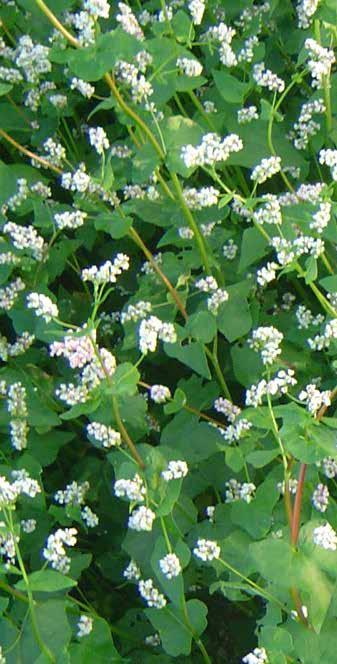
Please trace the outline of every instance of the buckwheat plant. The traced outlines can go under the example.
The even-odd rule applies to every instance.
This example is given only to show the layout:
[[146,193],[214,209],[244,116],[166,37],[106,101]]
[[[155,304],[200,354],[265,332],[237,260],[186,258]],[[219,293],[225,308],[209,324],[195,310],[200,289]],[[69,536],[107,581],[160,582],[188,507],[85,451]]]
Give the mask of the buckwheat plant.
[[151,0],[124,2],[101,0],[4,0],[0,7],[0,423],[0,663],[167,663],[336,664],[337,498],[337,56],[336,0]]

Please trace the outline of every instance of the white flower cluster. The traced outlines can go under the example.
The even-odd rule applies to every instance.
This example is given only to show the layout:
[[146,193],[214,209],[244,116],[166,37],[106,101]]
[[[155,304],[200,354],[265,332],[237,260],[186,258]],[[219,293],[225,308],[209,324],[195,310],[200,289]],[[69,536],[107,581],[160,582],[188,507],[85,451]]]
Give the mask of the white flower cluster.
[[216,427],[225,440],[228,445],[230,445],[234,442],[239,441],[245,434],[245,433],[249,431],[252,426],[251,422],[244,418],[236,421],[225,428],[220,427]]
[[95,266],[82,270],[81,276],[83,281],[89,281],[96,285],[108,283],[116,283],[118,276],[124,271],[129,270],[130,261],[129,256],[118,252],[113,262],[107,261],[99,267]]
[[172,481],[170,480],[185,478],[188,473],[188,466],[186,462],[181,460],[171,460],[168,465],[166,470],[162,471],[161,475],[165,481]]
[[222,397],[218,397],[214,402],[214,407],[217,412],[221,412],[226,416],[229,421],[233,423],[238,416],[239,416],[241,412],[241,408],[237,406],[227,399]]
[[337,460],[331,457],[325,457],[322,461],[318,462],[317,461],[317,465],[322,471],[325,476],[330,479],[335,478],[337,474]]
[[320,234],[324,231],[330,220],[331,214],[331,210],[332,206],[330,202],[324,202],[320,203],[318,211],[313,215],[313,220],[310,224],[310,228]]
[[49,350],[51,357],[58,357],[62,356],[68,360],[71,369],[82,368],[88,363],[93,361],[95,357],[95,349],[94,345],[96,338],[96,332],[93,331],[89,334],[85,334],[81,336],[77,336],[72,333],[64,337],[63,341],[58,341],[54,342],[50,345]]
[[35,531],[37,523],[38,522],[34,519],[23,519],[25,520],[21,520],[20,524],[21,528],[24,533],[29,534]]
[[144,40],[144,34],[135,16],[129,6],[125,3],[119,2],[118,7],[120,13],[116,15],[116,19],[119,23],[122,29],[129,34],[133,36],[140,41]]
[[92,97],[95,92],[95,88],[89,83],[83,80],[76,77],[71,78],[70,86],[71,90],[77,90],[84,97],[88,99]]
[[84,502],[86,493],[90,489],[89,482],[78,483],[77,481],[73,481],[69,484],[68,484],[64,490],[58,490],[54,496],[54,500],[58,503],[62,505],[66,505],[70,504],[75,505],[80,505]]
[[336,551],[337,547],[337,534],[328,522],[326,524],[316,527],[313,532],[313,542],[318,546],[327,550]]
[[58,308],[56,304],[52,302],[51,298],[43,294],[32,292],[27,297],[27,307],[34,310],[36,315],[42,317],[46,322],[50,322],[53,318],[57,318],[59,314]]
[[318,389],[316,385],[312,383],[307,385],[304,390],[301,391],[298,397],[306,406],[308,411],[315,416],[322,406],[329,406],[331,403],[331,390],[322,391],[322,392]]
[[263,205],[256,210],[253,215],[254,220],[257,224],[261,225],[266,224],[275,224],[279,225],[282,224],[282,217],[280,204],[276,196],[272,194],[267,194],[264,198]]
[[110,3],[106,0],[84,0],[83,8],[91,16],[95,19],[102,18],[109,19]]
[[219,24],[209,29],[203,37],[205,39],[211,39],[220,43],[219,50],[219,57],[222,64],[227,67],[233,67],[237,65],[238,59],[231,46],[232,40],[236,33],[235,29],[227,26],[225,23],[221,22]]
[[25,201],[29,194],[29,189],[26,178],[19,178],[17,181],[17,190],[15,194],[14,194],[2,205],[1,210],[2,214],[5,215],[7,214],[8,210],[14,211]]
[[81,638],[90,634],[93,628],[93,621],[92,617],[85,615],[81,615],[79,620],[77,624],[77,638]]
[[295,148],[299,150],[304,150],[308,145],[310,138],[314,136],[320,129],[320,124],[312,119],[314,114],[321,114],[325,113],[325,107],[323,99],[317,99],[303,104],[300,113],[298,120],[293,127],[294,131],[290,132],[290,137],[293,139]]
[[73,173],[69,172],[63,173],[61,180],[61,184],[63,188],[74,192],[83,193],[89,189],[90,182],[90,176],[86,172],[86,168],[84,163],[81,163],[77,169]]
[[167,603],[166,598],[159,591],[154,585],[152,579],[148,579],[146,580],[140,580],[138,585],[138,589],[141,596],[147,603],[148,606],[153,608],[160,609],[164,608]]
[[303,255],[308,254],[316,258],[318,258],[324,251],[324,243],[320,238],[316,239],[312,237],[303,235],[300,235],[291,242],[275,235],[271,242],[277,254],[277,259],[281,266],[287,265],[294,261],[297,258]]
[[257,282],[260,287],[264,287],[271,282],[276,278],[276,270],[278,269],[278,265],[274,262],[268,262],[266,266],[264,266],[257,271],[256,276]]
[[86,505],[82,508],[81,512],[81,516],[84,522],[88,528],[93,528],[97,526],[99,522],[99,519],[97,515],[92,511],[90,507]]
[[322,335],[316,335],[313,339],[309,338],[308,343],[311,349],[316,351],[325,349],[329,348],[331,344],[337,337],[337,319],[333,319],[326,324],[324,331]]
[[237,134],[231,134],[222,139],[215,133],[209,133],[204,135],[200,144],[195,147],[190,144],[183,146],[181,153],[181,157],[187,168],[208,165],[213,165],[218,162],[223,162],[227,160],[231,154],[239,151],[243,149],[243,143]]
[[54,219],[56,227],[61,230],[66,229],[75,229],[81,227],[84,223],[88,213],[77,210],[72,212],[66,211],[62,213],[57,213],[54,215]]
[[114,488],[114,492],[117,497],[123,497],[127,498],[130,502],[143,502],[145,498],[146,494],[146,488],[143,479],[137,474],[131,479],[122,479],[115,481]]
[[[298,484],[298,480],[294,478],[290,478],[288,481],[288,489],[290,494],[295,495],[297,491]],[[285,491],[285,482],[284,480],[278,483],[277,484],[277,488],[279,492],[283,495],[284,495]]]
[[49,163],[57,167],[61,166],[63,161],[66,159],[66,152],[64,147],[58,142],[51,138],[48,138],[43,144],[43,148],[46,154],[44,157]]
[[221,304],[227,301],[229,296],[227,291],[225,289],[219,288],[218,284],[214,277],[206,277],[198,280],[195,285],[198,289],[204,292],[213,293],[207,299],[207,306],[209,310],[215,315],[217,315],[219,307]]
[[122,441],[120,433],[109,426],[107,426],[98,422],[92,422],[87,425],[87,431],[88,435],[93,437],[97,442],[101,443],[103,448],[117,447],[121,445]]
[[41,489],[37,481],[31,478],[27,470],[21,469],[22,470],[12,471],[11,475],[14,481],[10,482],[3,476],[0,477],[0,508],[8,507],[13,508],[20,495],[24,495],[33,498],[39,493],[41,493]]
[[158,384],[159,385],[155,385],[151,386],[150,393],[151,399],[156,403],[164,403],[171,398],[171,394],[170,389],[166,386]]
[[215,511],[215,506],[211,505],[209,506],[207,506],[205,510],[206,515],[210,522],[210,523],[214,523]]
[[[160,645],[161,643],[161,641],[159,633],[154,633],[154,634],[146,636],[144,640],[144,643],[149,646],[154,647],[156,647]],[[199,1],[197,0],[192,0],[195,1]]]
[[320,0],[300,0],[296,8],[297,13],[298,17],[298,26],[303,29],[309,28],[312,22],[315,13],[318,7]]
[[222,249],[223,256],[228,260],[234,260],[236,256],[239,249],[238,245],[231,239],[229,239],[224,245]]
[[321,46],[318,42],[311,38],[305,40],[304,46],[308,53],[309,59],[307,64],[312,77],[312,87],[319,89],[323,89],[325,79],[329,77],[331,68],[335,61],[335,56],[333,50]]
[[39,236],[35,228],[31,225],[25,226],[19,225],[13,222],[7,222],[3,228],[3,232],[10,235],[13,245],[20,250],[29,250],[34,258],[39,261],[42,259],[45,247],[44,239],[40,236]]
[[46,546],[43,550],[43,557],[51,564],[52,568],[62,573],[67,574],[70,568],[71,559],[67,556],[65,546],[71,547],[75,546],[77,540],[76,536],[78,531],[74,528],[67,528],[63,529],[59,529],[48,537]]
[[94,147],[96,151],[99,155],[103,155],[105,150],[109,148],[110,144],[108,139],[106,133],[103,128],[98,126],[97,128],[93,127],[89,128],[89,138],[90,144]]
[[65,15],[65,24],[73,27],[78,31],[77,38],[81,46],[87,46],[95,42],[95,34],[96,30],[95,25],[95,18],[87,11],[78,11],[80,12],[73,13],[67,12]]
[[248,342],[249,346],[254,350],[261,353],[261,358],[264,365],[271,365],[281,353],[280,345],[283,339],[283,334],[274,327],[272,326],[261,326],[253,331],[252,337]]
[[[2,521],[0,521],[0,556],[5,556],[7,564],[15,564],[16,549],[15,545],[19,540],[19,536],[13,536],[13,534],[7,530],[6,524]],[[0,664],[1,664],[1,661],[6,662],[5,658],[0,659]],[[0,655],[2,652],[0,649]]]
[[[296,310],[296,316],[298,323],[298,329],[307,329],[311,326],[319,326],[324,320],[324,316],[321,314],[314,316],[310,310],[303,305],[299,305]],[[311,345],[310,340],[309,343]]]
[[319,164],[325,164],[330,167],[333,180],[337,181],[337,150],[329,149],[322,149],[319,154]]
[[128,526],[131,530],[142,531],[152,531],[153,521],[155,520],[156,516],[154,512],[151,509],[144,506],[140,506],[131,512],[128,522]]
[[139,328],[139,346],[142,354],[146,354],[150,351],[153,352],[156,350],[158,338],[159,339],[167,343],[176,343],[177,337],[174,326],[172,323],[162,321],[155,316],[149,316],[151,317],[142,321]]
[[132,150],[126,145],[122,145],[116,144],[111,147],[110,153],[112,157],[113,156],[122,159],[126,159],[132,156]]
[[[147,81],[144,75],[137,66],[121,59],[120,61],[116,62],[114,71],[116,78],[130,88],[132,100],[136,103],[140,103],[145,102],[145,107],[147,109],[148,99],[153,93],[153,89],[151,83]],[[156,109],[151,106],[152,110]]]
[[127,567],[125,569],[123,573],[123,575],[126,579],[130,581],[134,580],[137,581],[141,578],[141,574],[140,570],[134,560],[131,560]]
[[315,509],[316,509],[322,513],[324,513],[328,507],[329,501],[329,490],[327,486],[321,483],[320,482],[315,489],[312,496],[312,503]]
[[169,553],[161,559],[159,561],[159,566],[162,572],[168,579],[172,579],[180,574],[182,570],[180,561],[177,555],[173,553]]
[[189,77],[195,77],[200,76],[203,68],[201,64],[197,60],[189,58],[183,57],[179,57],[176,62],[176,65],[180,72],[181,73]]
[[263,183],[281,170],[281,158],[277,156],[270,156],[272,157],[262,159],[260,163],[256,166],[254,168],[251,174],[251,179],[259,184]]
[[194,25],[200,25],[202,21],[203,16],[205,9],[205,2],[202,0],[189,0],[188,4],[188,8],[191,15],[192,19]]
[[297,381],[294,376],[295,372],[291,369],[286,370],[279,370],[271,380],[267,381],[264,379],[256,385],[252,385],[246,392],[246,398],[245,402],[247,406],[251,406],[255,408],[261,405],[264,397],[268,394],[273,397],[280,396],[287,393],[290,387],[296,385]]
[[14,305],[18,297],[20,292],[25,289],[25,285],[19,276],[17,279],[6,286],[0,289],[0,308],[9,311]]
[[218,198],[220,194],[219,190],[218,190],[213,187],[203,187],[198,190],[195,188],[185,188],[183,191],[183,195],[187,206],[191,209],[199,210],[205,207],[210,207],[218,204]]
[[265,68],[264,62],[253,65],[253,77],[257,84],[262,87],[265,87],[271,91],[276,92],[283,93],[285,86],[285,82],[274,73],[270,70]]
[[268,664],[268,658],[266,650],[263,648],[255,648],[252,652],[248,653],[244,658],[243,656],[242,662],[245,664]]
[[255,495],[256,488],[255,484],[251,483],[240,483],[234,478],[226,482],[225,501],[227,503],[238,502],[236,501],[242,500],[248,504],[252,501]]
[[120,319],[122,324],[131,321],[136,322],[141,319],[146,318],[147,314],[151,312],[152,306],[151,302],[139,300],[137,303],[128,305],[127,309],[122,313]]
[[237,117],[239,125],[240,124],[247,124],[256,119],[258,119],[259,116],[257,111],[257,107],[253,105],[250,106],[245,108],[240,109],[237,113]]
[[195,548],[193,550],[194,555],[204,561],[204,562],[211,561],[220,557],[221,550],[219,546],[216,541],[209,540],[203,539],[199,539],[196,544]]
[[23,69],[27,82],[36,83],[42,74],[47,73],[51,71],[51,63],[49,59],[49,48],[39,44],[34,44],[34,43],[29,35],[24,35],[18,39],[17,47],[14,54],[14,63],[19,67]]

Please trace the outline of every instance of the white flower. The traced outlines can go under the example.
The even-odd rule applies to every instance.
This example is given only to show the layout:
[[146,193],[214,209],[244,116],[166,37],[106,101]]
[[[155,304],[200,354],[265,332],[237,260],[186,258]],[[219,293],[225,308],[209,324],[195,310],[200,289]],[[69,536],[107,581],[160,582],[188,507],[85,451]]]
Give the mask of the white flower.
[[176,343],[177,337],[173,323],[163,322],[155,316],[150,316],[150,318],[142,321],[139,328],[139,346],[142,353],[146,355],[148,351],[154,352],[156,350],[158,338],[167,343]]
[[222,249],[223,256],[228,260],[234,260],[237,254],[239,248],[237,244],[231,239],[229,239],[224,245]]
[[[281,209],[280,204],[275,195],[269,194],[264,197],[264,202],[262,206],[254,212],[253,217],[257,224],[262,225],[265,223],[270,224],[276,224],[280,225],[282,221]],[[282,238],[277,238],[277,240],[282,240]]]
[[253,68],[253,77],[256,82],[259,86],[268,88],[269,90],[274,91],[281,93],[284,91],[285,85],[284,81],[280,78],[274,73],[270,70],[265,68],[264,62],[260,62],[262,63],[255,64]]
[[141,574],[140,570],[134,560],[131,560],[127,567],[125,569],[123,573],[123,575],[128,581],[134,580],[138,581],[140,579],[141,575]]
[[166,556],[159,560],[159,565],[162,572],[168,579],[172,579],[174,577],[178,576],[181,572],[181,564],[179,558],[174,553],[170,553],[166,555]]
[[266,650],[263,648],[255,648],[252,652],[247,654],[242,660],[243,664],[268,664],[268,659]]
[[83,281],[90,281],[97,285],[105,283],[116,283],[118,276],[124,271],[129,269],[130,260],[128,256],[118,252],[113,262],[107,261],[99,267],[95,266],[95,265],[89,268],[83,269],[81,275]]
[[320,0],[300,0],[296,8],[298,16],[298,26],[303,29],[307,29],[311,25],[313,16],[317,10]]
[[190,0],[188,3],[188,8],[192,17],[192,22],[193,20],[194,25],[200,25],[202,21],[203,16],[205,9],[205,4],[206,3],[201,0]]
[[73,481],[69,484],[68,484],[64,490],[59,490],[55,493],[54,498],[55,501],[62,505],[66,505],[70,504],[75,505],[80,505],[84,502],[86,494],[90,487],[88,482],[78,483],[77,481]]
[[144,40],[144,34],[135,16],[129,6],[124,3],[118,2],[118,8],[120,13],[116,15],[116,19],[120,24],[123,30],[129,34],[133,35],[137,39],[141,41]]
[[[35,519],[24,519],[26,520],[21,520],[20,524],[23,531],[24,532],[28,534],[29,534],[35,531],[37,523]],[[0,661],[1,663],[1,659]]]
[[95,88],[89,83],[81,79],[75,77],[70,81],[70,86],[71,90],[78,90],[85,98],[90,99],[95,92]]
[[219,545],[215,541],[203,539],[199,539],[196,544],[195,548],[193,550],[194,555],[204,561],[211,561],[220,557],[221,550]]
[[89,616],[85,615],[81,615],[79,620],[77,624],[78,631],[77,632],[77,637],[80,638],[89,635],[93,628],[93,619]]
[[272,326],[263,326],[253,330],[252,337],[248,342],[249,346],[254,350],[261,353],[262,362],[266,365],[272,364],[281,353],[280,343],[283,341],[283,334],[274,327]]
[[200,76],[203,68],[201,64],[195,59],[179,57],[176,62],[176,64],[181,73],[189,77],[193,77]]
[[98,127],[94,128],[89,128],[89,139],[90,143],[95,149],[99,155],[103,155],[104,150],[108,149],[110,144],[108,139],[106,133],[102,127]]
[[84,223],[87,216],[87,213],[78,210],[71,212],[67,211],[62,213],[55,214],[54,217],[55,224],[58,229],[65,229],[63,228],[75,229],[81,227]]
[[265,286],[276,278],[276,271],[278,267],[277,263],[272,262],[268,262],[266,266],[263,267],[257,271],[257,282],[261,288]]
[[97,526],[99,522],[99,519],[97,515],[93,512],[89,506],[84,506],[82,510],[81,511],[81,516],[84,522],[88,528],[93,528]]
[[166,470],[162,471],[161,475],[165,481],[170,481],[174,479],[180,479],[186,477],[188,471],[188,467],[185,461],[180,460],[176,461],[173,460],[169,462]]
[[322,513],[326,511],[329,501],[329,491],[326,485],[319,483],[312,495],[312,501],[313,505],[316,509]]
[[29,249],[32,253],[33,257],[37,260],[42,260],[45,244],[43,238],[39,236],[35,228],[30,225],[27,226],[19,225],[13,222],[7,222],[3,228],[3,232],[9,234],[15,247],[20,250]]
[[225,289],[220,288],[216,289],[208,299],[207,297],[207,307],[209,311],[215,315],[217,315],[220,304],[227,302],[229,297],[228,293]]
[[151,399],[156,403],[164,403],[171,398],[171,393],[168,387],[167,387],[163,385],[153,385],[151,388],[150,393]]
[[337,547],[337,534],[328,522],[326,524],[316,527],[313,532],[313,540],[316,545],[325,549],[328,550],[336,551]]
[[238,123],[241,124],[245,124],[249,123],[253,120],[258,119],[258,114],[256,106],[252,105],[251,106],[244,108],[240,109],[237,113]]
[[308,410],[312,415],[316,415],[322,406],[329,406],[331,403],[331,391],[329,390],[321,392],[316,386],[315,384],[308,384],[305,389],[301,391],[298,397],[300,401],[302,401],[305,403]]
[[145,580],[140,580],[138,586],[139,592],[143,599],[147,602],[148,606],[153,608],[160,609],[165,607],[167,602],[163,594],[160,593],[158,589],[154,587],[152,579]]
[[78,531],[74,528],[67,528],[65,529],[59,529],[48,537],[46,546],[43,550],[43,555],[46,560],[51,563],[51,566],[58,571],[65,574],[69,572],[71,559],[66,554],[65,546],[71,547],[75,546],[77,540],[76,536]]
[[120,433],[109,426],[107,426],[98,422],[92,422],[87,425],[87,431],[88,435],[92,436],[96,441],[101,443],[104,448],[116,447],[120,446],[122,442]]
[[108,0],[84,0],[83,8],[94,18],[96,19],[100,17],[107,19],[109,15],[110,6]]
[[322,461],[317,463],[318,467],[322,467],[322,471],[327,478],[331,479],[337,476],[337,460],[331,457],[325,457]]
[[220,397],[214,401],[214,407],[217,412],[221,412],[227,417],[230,422],[234,422],[235,420],[241,412],[241,408],[237,406],[227,399],[222,397]]
[[28,295],[27,300],[27,304],[28,308],[34,309],[37,316],[41,316],[46,322],[50,322],[53,318],[57,318],[59,314],[57,305],[53,303],[51,299],[43,294],[33,292]]
[[144,484],[143,480],[137,473],[133,479],[121,479],[116,481],[114,485],[114,492],[117,497],[126,497],[128,500],[136,502],[143,502],[145,498],[146,494],[146,488]]
[[142,531],[151,531],[156,515],[151,509],[144,506],[140,506],[132,512],[129,518],[128,522],[128,526],[131,530]]
[[328,202],[320,203],[319,209],[313,216],[313,220],[310,224],[310,228],[321,234],[328,224],[330,220],[332,204]]
[[190,144],[183,146],[181,153],[181,157],[187,168],[206,165],[213,165],[218,162],[223,162],[227,160],[231,154],[239,151],[243,149],[243,143],[237,134],[231,134],[221,140],[221,139],[216,133],[209,133],[204,135],[200,144],[195,147]]
[[263,183],[281,170],[281,158],[277,156],[271,156],[270,158],[266,158],[262,159],[260,163],[256,166],[254,168],[251,175],[251,179],[259,184]]
[[333,50],[321,46],[318,42],[311,38],[305,40],[304,46],[308,53],[309,59],[307,63],[312,77],[312,85],[314,88],[321,89],[324,87],[324,81],[330,74],[331,67],[335,61],[335,56]]

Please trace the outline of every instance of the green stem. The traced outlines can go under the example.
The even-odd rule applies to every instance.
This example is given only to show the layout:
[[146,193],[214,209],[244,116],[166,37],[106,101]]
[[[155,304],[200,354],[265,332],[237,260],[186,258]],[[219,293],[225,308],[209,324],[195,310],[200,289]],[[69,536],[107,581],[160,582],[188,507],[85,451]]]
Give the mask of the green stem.
[[37,622],[35,611],[35,604],[24,564],[19,547],[17,543],[11,514],[9,511],[7,516],[9,528],[13,538],[16,555],[21,573],[26,587],[29,607],[29,610],[34,637],[41,651],[45,656],[49,662],[56,663],[56,659],[42,639]]
[[181,207],[184,215],[187,221],[189,226],[193,232],[198,246],[200,255],[206,272],[209,276],[211,274],[211,270],[209,262],[207,250],[204,241],[204,239],[196,223],[192,214],[185,201],[180,183],[178,178],[175,172],[170,172],[171,178]]
[[232,398],[229,389],[225,380],[222,373],[217,357],[211,352],[207,346],[204,346],[205,351],[214,368],[217,378],[221,388],[222,388],[223,392],[228,399],[232,401]]
[[145,465],[136,448],[136,447],[128,433],[121,418],[118,404],[117,399],[114,395],[112,398],[112,403],[114,415],[119,430],[121,434],[122,438],[127,445],[134,459],[143,470]]
[[[326,125],[326,132],[328,136],[331,132],[332,126],[332,115],[330,85],[330,75],[323,75],[323,87],[325,107]],[[321,45],[320,22],[317,18],[314,22],[314,32],[316,41]]]
[[276,598],[267,591],[243,574],[229,563],[221,558],[217,559],[224,567],[243,580],[250,586],[257,591],[259,595],[273,602],[279,606],[283,610],[289,613],[285,606]]

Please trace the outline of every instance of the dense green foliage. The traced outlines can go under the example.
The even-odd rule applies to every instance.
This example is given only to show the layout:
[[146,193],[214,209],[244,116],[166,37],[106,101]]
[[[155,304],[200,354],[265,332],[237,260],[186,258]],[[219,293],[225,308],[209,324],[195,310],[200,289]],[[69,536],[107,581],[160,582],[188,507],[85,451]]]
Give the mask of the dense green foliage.
[[14,0],[0,5],[0,325],[0,662],[28,664],[156,663],[335,664],[337,635],[337,419],[334,402],[337,392],[337,139],[337,0],[273,0],[263,3],[250,0],[150,0],[129,5],[101,0]]

